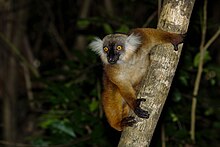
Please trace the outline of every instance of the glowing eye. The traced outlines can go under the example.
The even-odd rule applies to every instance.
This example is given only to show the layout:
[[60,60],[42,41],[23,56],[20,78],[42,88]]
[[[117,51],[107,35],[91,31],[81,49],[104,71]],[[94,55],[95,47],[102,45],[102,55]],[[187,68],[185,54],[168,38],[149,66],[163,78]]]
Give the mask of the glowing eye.
[[117,50],[121,50],[122,48],[122,46],[117,46]]
[[103,50],[106,52],[109,50],[108,47],[104,47]]

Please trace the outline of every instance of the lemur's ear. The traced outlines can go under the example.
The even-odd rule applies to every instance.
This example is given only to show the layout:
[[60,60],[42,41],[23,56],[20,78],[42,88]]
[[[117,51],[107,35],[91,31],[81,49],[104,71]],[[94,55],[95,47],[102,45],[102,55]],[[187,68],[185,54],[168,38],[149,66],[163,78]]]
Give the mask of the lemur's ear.
[[93,51],[100,55],[103,53],[103,41],[99,38],[97,37],[93,40],[95,41],[92,41],[89,45],[89,46],[91,49]]
[[130,49],[130,50],[134,51],[140,46],[141,42],[141,37],[137,35],[132,33],[133,34],[130,34],[127,38],[125,43],[125,47],[126,49]]

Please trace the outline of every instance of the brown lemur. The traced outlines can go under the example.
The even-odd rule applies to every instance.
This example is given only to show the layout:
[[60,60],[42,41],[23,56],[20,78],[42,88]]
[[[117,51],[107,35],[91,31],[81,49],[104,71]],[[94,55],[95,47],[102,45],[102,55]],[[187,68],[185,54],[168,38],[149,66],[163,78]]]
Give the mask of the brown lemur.
[[129,111],[132,110],[138,117],[143,118],[149,118],[149,112],[140,108],[140,103],[146,99],[137,99],[137,87],[139,87],[142,79],[145,74],[150,63],[149,53],[152,48],[157,45],[165,43],[170,43],[174,46],[174,50],[178,50],[178,44],[182,43],[184,35],[180,34],[171,33],[157,29],[147,28],[137,28],[130,31],[129,35],[121,34],[112,34],[105,36],[102,40],[97,38],[92,42],[90,44],[90,48],[98,54],[99,54],[103,63],[104,69],[104,73],[103,82],[104,87],[102,95],[102,103],[105,114],[110,125],[115,129],[121,132],[125,126],[131,126],[136,123],[135,117],[129,116]]

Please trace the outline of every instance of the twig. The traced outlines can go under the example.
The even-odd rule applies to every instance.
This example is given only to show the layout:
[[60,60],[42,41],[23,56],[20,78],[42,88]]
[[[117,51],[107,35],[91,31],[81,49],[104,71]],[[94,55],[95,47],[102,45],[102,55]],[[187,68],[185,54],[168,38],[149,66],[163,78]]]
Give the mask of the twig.
[[190,135],[192,142],[195,143],[195,133],[196,115],[197,97],[200,85],[201,78],[203,70],[204,58],[205,53],[207,49],[215,40],[220,34],[220,27],[217,31],[207,43],[205,45],[205,39],[207,27],[207,0],[204,1],[203,14],[204,12],[203,17],[202,28],[202,32],[200,48],[200,57],[199,62],[198,69],[194,86],[192,101],[191,114],[191,120]]
[[65,54],[66,56],[69,60],[73,60],[73,57],[71,53],[65,43],[61,36],[59,34],[54,24],[52,23],[50,23],[49,30],[49,31],[55,38],[57,42]]
[[144,28],[148,26],[150,22],[154,19],[157,14],[157,11],[154,11],[148,18],[142,27]]
[[200,50],[200,57],[199,62],[198,69],[195,82],[194,85],[193,95],[192,99],[191,114],[191,120],[190,135],[192,142],[195,143],[195,132],[196,116],[196,111],[197,101],[197,97],[200,85],[201,77],[203,69],[203,65],[204,55],[204,48],[206,32],[207,25],[206,27],[207,12],[206,7],[207,9],[207,0],[205,0],[204,3],[203,11],[203,15],[202,26],[201,25],[202,31],[201,37]]
[[215,34],[211,37],[213,38],[209,38],[211,39],[205,44],[204,48],[205,52],[209,46],[215,41],[220,34],[220,27],[219,27]]
[[21,54],[18,48],[11,42],[0,32],[0,39],[3,44],[3,45],[7,45],[5,46],[10,49],[12,53],[16,55],[21,61],[21,62],[27,66],[34,75],[35,77],[39,77],[40,76],[37,69],[31,64],[27,61],[25,57]]
[[158,17],[158,21],[160,16],[162,4],[162,0],[158,0],[158,13],[157,11]]
[[[90,0],[85,0],[81,3],[83,3],[81,6],[79,13],[79,16],[77,16],[81,19],[83,19],[87,18],[88,15],[90,11],[91,6],[90,8],[90,6],[92,1]],[[82,51],[83,50],[86,48],[86,39],[84,35],[78,35],[75,40],[74,47],[77,49]],[[78,29],[84,30],[85,29],[84,26],[82,26],[78,25]]]
[[23,65],[24,74],[26,89],[29,102],[30,109],[33,110],[34,110],[34,104],[33,100],[34,100],[33,92],[31,90],[32,86],[30,74],[28,69],[23,63],[22,67]]
[[[84,0],[82,3],[79,14],[79,18],[86,18],[88,15],[90,9],[90,5],[92,1],[90,0]],[[109,4],[111,5],[110,2]]]
[[166,140],[165,131],[164,124],[162,124],[161,129],[161,137],[162,147],[166,147]]
[[113,17],[114,15],[114,9],[112,8],[114,8],[112,4],[112,1],[110,0],[104,0],[105,7],[107,11],[108,15]]
[[[25,64],[22,64],[24,72],[22,73],[24,73],[25,83],[27,95],[29,101],[29,105],[31,110],[34,110],[34,97],[33,93],[31,89],[32,89],[32,84],[30,72]],[[25,36],[23,40],[24,44],[24,49],[26,53],[27,59],[28,59],[30,63],[34,64],[34,56],[29,43],[28,40],[27,36]]]

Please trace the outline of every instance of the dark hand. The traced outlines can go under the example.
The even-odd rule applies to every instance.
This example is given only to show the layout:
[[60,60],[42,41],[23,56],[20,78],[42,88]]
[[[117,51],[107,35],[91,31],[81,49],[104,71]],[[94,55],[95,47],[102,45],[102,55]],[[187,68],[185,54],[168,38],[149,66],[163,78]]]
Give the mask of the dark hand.
[[174,39],[173,39],[171,43],[173,44],[175,52],[176,51],[178,50],[178,45],[184,42],[184,40],[186,36],[186,34],[179,34],[179,36]]
[[136,122],[137,124],[137,122],[133,116],[129,116],[131,117],[126,117],[122,119],[121,124],[123,127],[126,126],[133,126]]
[[149,118],[149,112],[144,110],[140,108],[140,105],[141,101],[146,101],[146,100],[142,98],[143,99],[137,99],[136,102],[136,109],[135,107],[134,112],[138,117],[143,118]]

